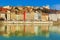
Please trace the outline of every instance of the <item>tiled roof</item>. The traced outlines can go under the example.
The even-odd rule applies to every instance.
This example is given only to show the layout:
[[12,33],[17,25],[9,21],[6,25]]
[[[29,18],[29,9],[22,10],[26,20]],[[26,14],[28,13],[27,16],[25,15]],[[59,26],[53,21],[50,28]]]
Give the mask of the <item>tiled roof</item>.
[[[27,6],[29,7],[25,7],[29,10],[29,8],[32,8],[35,12],[37,10],[38,11],[42,11],[44,13],[60,13],[60,10],[57,10],[49,9],[42,7],[44,9],[42,9],[39,7],[35,9],[35,6],[33,9],[31,6]],[[10,9],[0,7],[0,11],[4,13],[5,12]],[[19,5],[18,7],[12,7],[14,8],[9,10],[13,11],[15,11],[15,9],[20,10],[22,8],[24,9],[24,7],[21,7],[19,9]],[[11,6],[10,5],[10,7],[11,7]]]

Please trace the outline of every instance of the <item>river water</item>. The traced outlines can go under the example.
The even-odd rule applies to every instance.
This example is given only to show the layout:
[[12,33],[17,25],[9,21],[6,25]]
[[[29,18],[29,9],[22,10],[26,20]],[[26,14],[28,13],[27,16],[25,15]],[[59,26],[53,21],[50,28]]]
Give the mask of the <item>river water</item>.
[[55,26],[51,24],[4,24],[0,26],[0,39],[3,40],[59,40],[60,38],[60,26]]

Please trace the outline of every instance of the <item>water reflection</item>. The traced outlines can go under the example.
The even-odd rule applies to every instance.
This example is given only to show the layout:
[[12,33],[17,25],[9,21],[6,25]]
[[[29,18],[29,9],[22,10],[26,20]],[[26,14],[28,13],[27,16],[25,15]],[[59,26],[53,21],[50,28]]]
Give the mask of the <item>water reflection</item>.
[[54,32],[59,34],[60,32],[60,25],[53,25],[55,26],[50,26],[49,28],[49,32]]
[[48,24],[5,24],[1,27],[0,28],[0,35],[7,36],[49,36],[49,27],[52,25]]

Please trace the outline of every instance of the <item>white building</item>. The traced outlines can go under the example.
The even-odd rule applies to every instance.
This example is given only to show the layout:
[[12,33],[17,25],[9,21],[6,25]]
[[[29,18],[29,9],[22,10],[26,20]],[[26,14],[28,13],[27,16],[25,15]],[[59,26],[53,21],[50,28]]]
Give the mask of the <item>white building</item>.
[[3,8],[11,9],[11,7],[9,6],[3,6]]
[[44,8],[49,9],[50,9],[49,5],[45,6],[43,6]]
[[1,13],[0,16],[1,17],[5,20],[6,20],[6,18],[4,13]]
[[7,11],[7,20],[10,20],[10,11]]
[[38,18],[39,15],[37,11],[34,13],[34,20],[39,20],[39,16]]
[[57,19],[60,19],[60,14],[57,14]]
[[49,14],[49,20],[52,21],[57,21],[57,14]]

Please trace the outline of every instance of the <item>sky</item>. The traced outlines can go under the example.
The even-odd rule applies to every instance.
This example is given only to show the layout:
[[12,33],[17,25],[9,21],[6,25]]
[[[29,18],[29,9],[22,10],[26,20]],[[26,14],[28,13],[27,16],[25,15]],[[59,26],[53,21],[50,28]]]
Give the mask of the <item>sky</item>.
[[15,6],[44,6],[49,5],[51,9],[55,9],[60,10],[60,0],[0,0],[0,6],[8,6],[6,5]]

